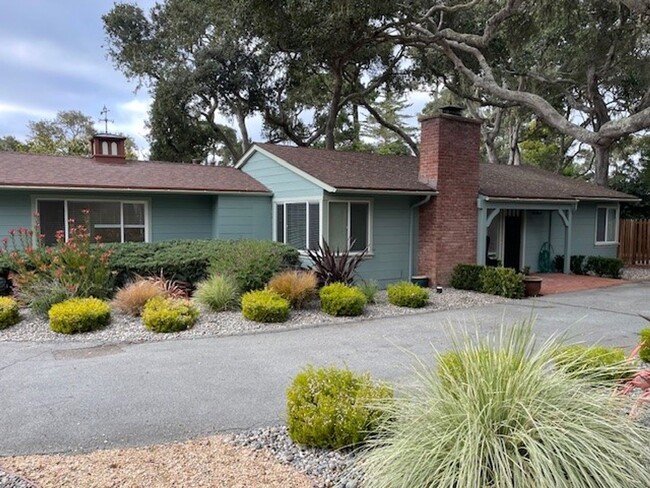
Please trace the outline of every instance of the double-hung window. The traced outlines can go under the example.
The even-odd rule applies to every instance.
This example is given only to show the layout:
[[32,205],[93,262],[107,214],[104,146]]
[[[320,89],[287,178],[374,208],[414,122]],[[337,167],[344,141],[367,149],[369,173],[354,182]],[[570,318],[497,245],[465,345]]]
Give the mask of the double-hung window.
[[618,235],[618,211],[617,207],[610,206],[604,207],[597,207],[596,220],[596,244],[613,244],[617,243]]
[[320,204],[317,202],[289,202],[276,204],[276,240],[290,245],[300,250],[316,249],[320,242]]
[[69,238],[71,226],[88,224],[91,237],[99,236],[102,242],[108,243],[119,242],[144,242],[146,238],[146,202],[130,201],[108,201],[39,199],[37,203],[37,209],[39,216],[40,231],[45,245],[53,245],[56,241],[57,232],[63,232],[64,237]]
[[370,202],[366,201],[329,201],[329,217],[328,224],[329,234],[328,243],[334,249],[345,250],[349,250],[353,252],[359,252],[371,247],[370,238]]

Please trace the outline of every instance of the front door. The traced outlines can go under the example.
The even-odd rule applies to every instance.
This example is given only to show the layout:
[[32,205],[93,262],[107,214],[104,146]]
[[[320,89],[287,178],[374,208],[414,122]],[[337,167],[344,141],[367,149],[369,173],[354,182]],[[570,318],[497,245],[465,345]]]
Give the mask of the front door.
[[504,218],[504,258],[503,263],[504,267],[509,267],[519,271],[520,268],[521,244],[521,226],[522,220],[521,215],[518,213],[506,214]]

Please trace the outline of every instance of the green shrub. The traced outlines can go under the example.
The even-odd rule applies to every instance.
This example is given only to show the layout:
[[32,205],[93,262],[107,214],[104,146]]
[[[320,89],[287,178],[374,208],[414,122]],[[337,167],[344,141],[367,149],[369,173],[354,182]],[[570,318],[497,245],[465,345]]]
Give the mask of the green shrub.
[[259,322],[271,323],[272,322],[283,322],[287,320],[289,312],[290,305],[288,301],[275,292],[270,290],[258,290],[248,292],[243,295],[241,301],[242,313],[247,319]]
[[287,392],[287,423],[289,436],[297,443],[309,446],[334,449],[356,445],[362,442],[374,432],[381,416],[377,404],[389,401],[393,396],[392,389],[385,384],[373,382],[368,374],[360,375],[344,369],[308,367],[296,376]]
[[394,284],[388,285],[387,290],[388,300],[391,304],[402,307],[415,308],[419,308],[423,307],[428,303],[429,297],[428,290],[412,283],[403,281]]
[[362,291],[357,288],[341,283],[333,283],[324,287],[320,291],[321,309],[328,314],[335,316],[357,316],[362,314],[366,303],[366,298]]
[[265,287],[273,275],[287,268],[296,267],[299,263],[297,250],[289,246],[271,241],[235,241],[226,246],[211,259],[210,269],[212,273],[233,276],[242,292],[261,289]]
[[198,309],[188,300],[176,298],[168,298],[157,296],[148,300],[143,309],[142,318],[145,327],[153,332],[166,333],[183,331],[193,327],[197,320],[199,315]]
[[[585,263],[585,255],[575,255],[571,256],[570,265],[570,271],[577,275],[582,275],[586,274]],[[564,255],[556,255],[553,261],[555,271],[559,272],[563,272],[564,268]]]
[[311,300],[315,295],[317,284],[317,279],[314,273],[310,271],[294,270],[287,270],[276,275],[269,281],[268,288],[281,296],[290,302],[291,306],[295,308],[300,308]]
[[0,330],[8,327],[14,325],[20,321],[19,306],[15,299],[8,297],[0,297]]
[[481,291],[484,293],[501,296],[508,298],[523,298],[525,289],[523,281],[523,275],[511,268],[497,267],[485,267],[481,272],[480,278],[481,282]]
[[[215,274],[232,275],[244,291],[248,289],[244,285],[253,281],[255,285],[262,287],[275,272],[285,268],[297,267],[299,263],[298,252],[293,248],[284,244],[268,241],[188,240],[175,240],[153,243],[126,243],[112,244],[105,246],[113,252],[108,263],[117,276],[117,282],[121,287],[136,275],[144,276],[159,275],[162,269],[166,277],[189,283],[193,286]],[[258,263],[261,269],[255,269]]]
[[469,334],[456,341],[454,349],[458,354],[462,369],[429,368],[427,360],[421,362],[413,389],[405,391],[394,405],[388,407],[377,437],[371,440],[359,464],[365,475],[363,486],[368,488],[409,487],[431,487],[554,488],[558,487],[589,488],[597,487],[630,488],[650,485],[650,472],[647,468],[649,429],[630,419],[624,406],[630,406],[633,400],[612,395],[612,389],[549,367],[561,347],[557,342],[536,343],[530,326],[502,330],[499,338],[489,337],[472,341]]
[[624,349],[618,348],[609,348],[602,346],[570,345],[560,349],[555,359],[555,364],[569,374],[580,377],[590,378],[597,381],[616,381],[627,378],[633,374],[633,368],[626,360]]
[[194,299],[201,304],[216,312],[228,310],[235,308],[238,304],[239,290],[233,278],[223,275],[214,275],[208,279],[199,283],[194,294]]
[[638,354],[640,359],[646,363],[650,363],[650,328],[645,328],[640,331],[640,340],[641,346]]
[[586,261],[585,270],[593,273],[598,276],[607,276],[613,278],[620,278],[621,271],[623,267],[623,263],[621,259],[598,256],[589,256]]
[[367,303],[373,304],[376,303],[376,296],[379,290],[379,283],[375,280],[365,280],[356,285],[359,290],[363,293],[366,298]]
[[480,291],[481,289],[481,271],[486,266],[470,264],[458,264],[453,269],[450,278],[450,286],[457,289],[463,290]]
[[50,324],[50,328],[55,332],[67,334],[92,331],[105,326],[110,322],[110,306],[105,302],[96,298],[72,298],[65,301],[52,305],[48,313]]
[[46,317],[52,305],[65,301],[75,296],[75,289],[71,290],[67,288],[58,280],[44,276],[39,279],[35,280],[27,287],[17,287],[16,292],[16,296],[24,303],[28,304],[30,308],[35,314]]

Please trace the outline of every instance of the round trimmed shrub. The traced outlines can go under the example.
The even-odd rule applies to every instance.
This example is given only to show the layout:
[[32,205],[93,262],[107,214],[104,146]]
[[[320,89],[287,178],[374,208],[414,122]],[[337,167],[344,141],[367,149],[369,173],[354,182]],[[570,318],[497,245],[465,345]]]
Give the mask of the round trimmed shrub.
[[8,327],[14,325],[20,321],[19,308],[18,304],[14,298],[8,297],[0,297],[0,330]]
[[589,346],[577,344],[563,347],[559,350],[555,359],[556,365],[561,368],[570,375],[604,381],[616,381],[630,377],[634,374],[634,369],[631,364],[627,362],[624,350],[620,348],[609,348],[602,346]]
[[283,298],[276,292],[269,290],[258,290],[248,292],[243,295],[241,301],[242,313],[245,318],[258,322],[270,323],[277,322],[283,322],[287,320],[290,306],[289,301]]
[[173,332],[177,332],[189,329],[195,324],[199,314],[198,309],[188,300],[176,298],[153,297],[145,304],[142,315],[142,319],[146,328],[154,332],[166,333]]
[[199,303],[207,307],[211,310],[217,312],[229,310],[236,307],[239,294],[238,286],[234,279],[227,275],[214,275],[208,279],[199,283],[194,294],[194,299]]
[[395,284],[387,285],[387,291],[388,299],[391,304],[402,307],[415,308],[420,308],[426,305],[429,299],[429,294],[426,289],[412,283],[403,281]]
[[650,363],[650,328],[644,328],[639,332],[641,347],[639,351],[639,358],[646,363]]
[[109,324],[111,316],[109,304],[97,298],[72,298],[52,305],[48,313],[51,330],[59,333],[70,334],[93,331]]
[[362,314],[367,301],[366,297],[362,291],[356,287],[351,286],[341,283],[333,283],[324,287],[320,291],[321,310],[329,314],[335,316],[358,316]]
[[296,376],[287,392],[287,423],[289,436],[297,443],[309,446],[335,449],[359,444],[375,431],[382,415],[379,409],[379,404],[391,400],[393,395],[392,389],[386,384],[373,382],[368,374],[358,375],[347,369],[329,368],[315,368],[310,366]]

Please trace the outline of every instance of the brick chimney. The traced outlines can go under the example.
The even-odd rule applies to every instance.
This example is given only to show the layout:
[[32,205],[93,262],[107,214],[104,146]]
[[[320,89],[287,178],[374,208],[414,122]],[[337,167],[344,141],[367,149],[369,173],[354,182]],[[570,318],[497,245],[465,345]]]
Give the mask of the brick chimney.
[[91,140],[92,158],[98,161],[122,163],[126,161],[125,143],[126,137],[110,134],[95,134]]
[[435,188],[439,194],[428,203],[419,208],[419,229],[418,274],[428,276],[432,285],[447,285],[453,266],[459,263],[476,263],[479,177],[480,121],[463,117],[461,107],[443,107],[440,114],[421,118],[421,136],[419,170],[419,179]]

